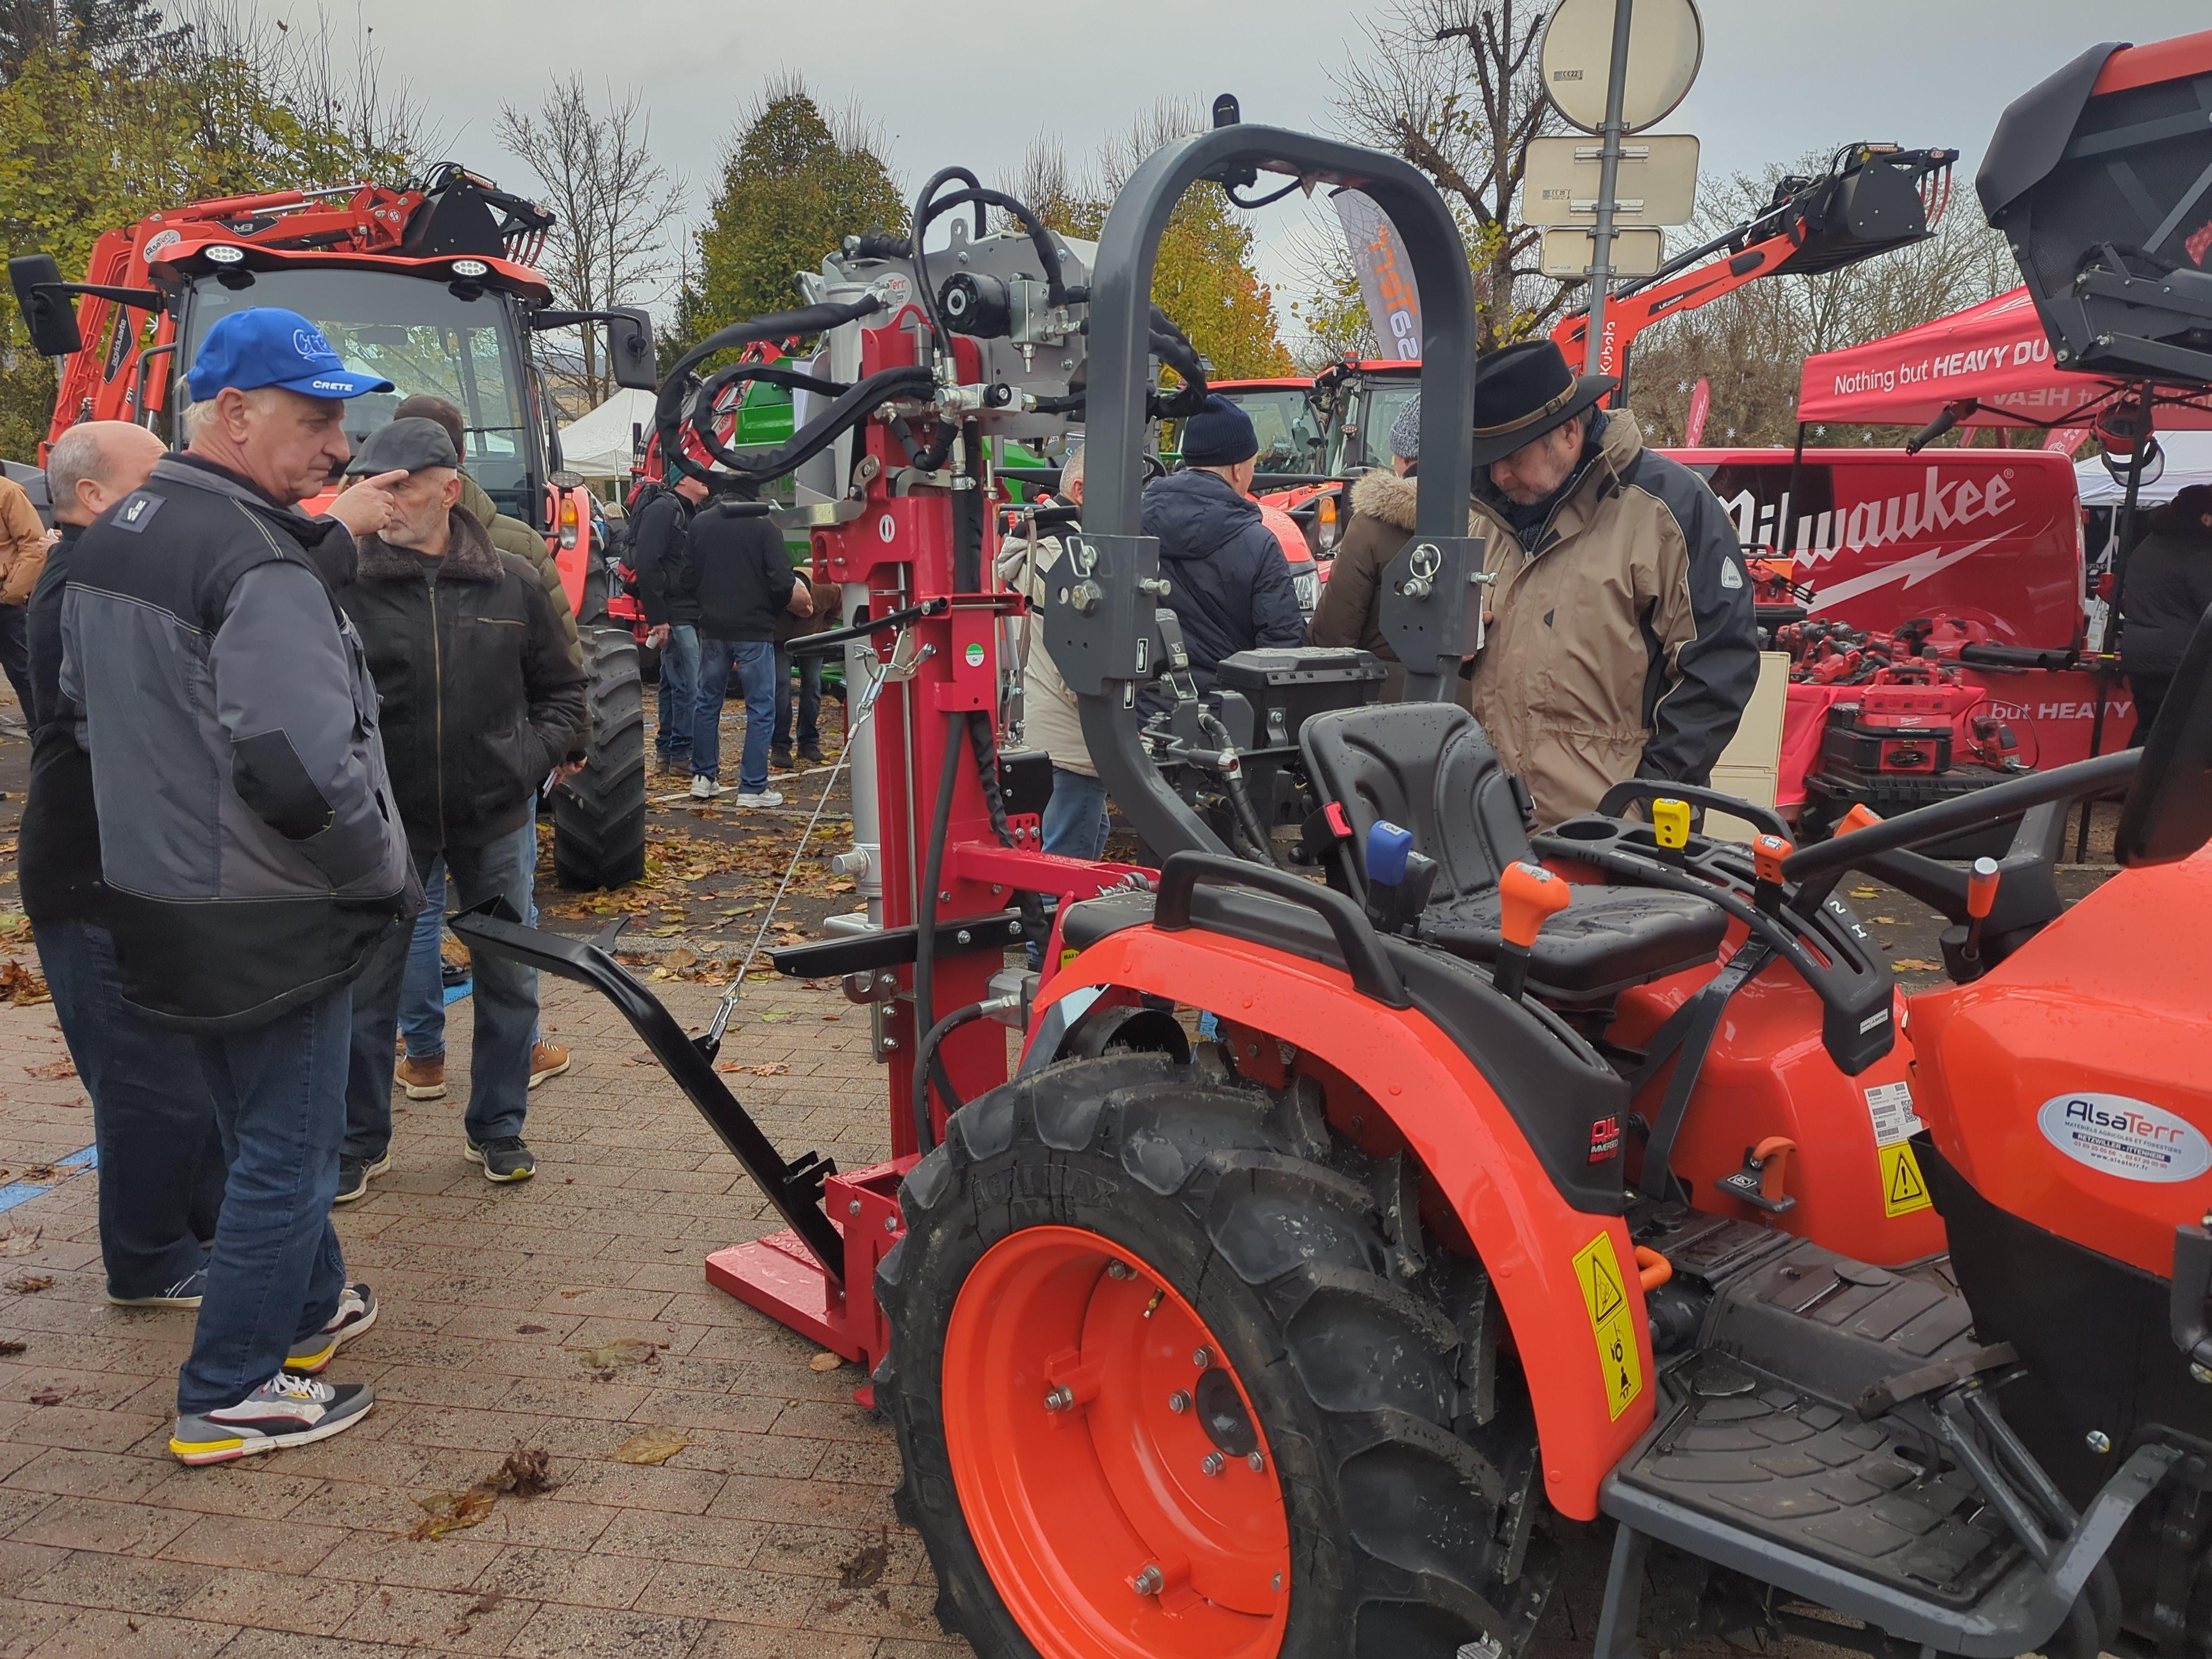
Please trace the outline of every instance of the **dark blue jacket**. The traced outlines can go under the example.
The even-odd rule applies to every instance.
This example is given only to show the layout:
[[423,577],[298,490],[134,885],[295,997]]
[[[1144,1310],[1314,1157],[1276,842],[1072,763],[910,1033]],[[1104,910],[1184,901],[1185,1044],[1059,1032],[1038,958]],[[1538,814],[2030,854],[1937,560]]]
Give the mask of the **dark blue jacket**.
[[1191,469],[1159,478],[1146,488],[1142,502],[1142,532],[1159,538],[1161,574],[1172,586],[1162,605],[1176,612],[1200,689],[1212,688],[1214,666],[1225,656],[1255,647],[1300,646],[1305,639],[1304,624],[1285,552],[1251,498],[1237,494],[1217,473]]

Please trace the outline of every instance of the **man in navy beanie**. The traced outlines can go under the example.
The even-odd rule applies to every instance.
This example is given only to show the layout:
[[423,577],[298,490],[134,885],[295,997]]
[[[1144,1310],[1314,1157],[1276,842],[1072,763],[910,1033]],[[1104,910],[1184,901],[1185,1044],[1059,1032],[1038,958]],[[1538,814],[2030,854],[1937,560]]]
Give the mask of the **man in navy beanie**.
[[1249,492],[1256,471],[1258,444],[1252,421],[1237,405],[1216,394],[1185,423],[1182,448],[1183,470],[1156,480],[1145,490],[1142,532],[1159,539],[1162,573],[1172,586],[1164,604],[1177,617],[1200,689],[1211,689],[1221,659],[1249,648],[1302,645],[1305,630],[1287,560]]

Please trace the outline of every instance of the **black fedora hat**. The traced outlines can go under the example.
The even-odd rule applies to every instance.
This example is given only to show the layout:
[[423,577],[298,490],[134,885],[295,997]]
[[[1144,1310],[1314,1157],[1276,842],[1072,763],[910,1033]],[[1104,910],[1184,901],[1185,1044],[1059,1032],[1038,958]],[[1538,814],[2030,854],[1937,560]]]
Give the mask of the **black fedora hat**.
[[1545,337],[1509,346],[1477,359],[1474,422],[1474,466],[1486,466],[1551,431],[1595,404],[1620,384],[1615,377],[1574,374],[1557,343]]

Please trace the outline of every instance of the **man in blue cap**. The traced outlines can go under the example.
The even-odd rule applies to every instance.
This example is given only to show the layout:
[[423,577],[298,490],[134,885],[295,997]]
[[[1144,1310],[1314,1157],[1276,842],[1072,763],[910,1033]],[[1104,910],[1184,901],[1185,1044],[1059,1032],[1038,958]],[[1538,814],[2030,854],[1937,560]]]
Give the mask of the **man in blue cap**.
[[185,1463],[215,1462],[322,1438],[357,1423],[373,1401],[366,1386],[330,1386],[313,1375],[377,1316],[369,1287],[349,1283],[329,1217],[344,1128],[351,982],[372,950],[408,921],[421,901],[378,734],[378,698],[361,643],[322,574],[351,568],[355,541],[384,527],[398,474],[349,491],[325,519],[297,512],[349,458],[340,420],[345,399],[390,384],[347,368],[311,321],[291,311],[255,307],[223,317],[209,331],[190,373],[185,453],[158,462],[146,483],[103,514],[77,541],[63,600],[60,691],[88,751],[121,998],[152,1020],[191,1034],[231,1164],[191,1354],[182,1368],[171,1451]]
[[1252,421],[1237,405],[1216,394],[1185,423],[1182,439],[1183,470],[1154,481],[1144,492],[1142,532],[1160,540],[1160,572],[1172,585],[1165,605],[1177,617],[1197,684],[1202,690],[1212,689],[1216,665],[1225,656],[1250,648],[1296,647],[1304,643],[1305,626],[1285,555],[1251,495],[1259,446]]

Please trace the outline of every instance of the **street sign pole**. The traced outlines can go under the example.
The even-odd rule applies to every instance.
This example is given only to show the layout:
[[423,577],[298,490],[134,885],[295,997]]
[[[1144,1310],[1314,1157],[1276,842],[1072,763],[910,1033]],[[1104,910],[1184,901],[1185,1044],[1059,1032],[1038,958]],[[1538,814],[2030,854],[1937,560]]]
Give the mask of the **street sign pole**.
[[1618,177],[1624,131],[1623,107],[1628,65],[1631,26],[1634,0],[1614,0],[1613,29],[1608,70],[1606,117],[1601,130],[1601,181],[1592,243],[1593,260],[1589,274],[1590,295],[1584,374],[1600,374],[1605,351],[1605,314],[1609,290]]

